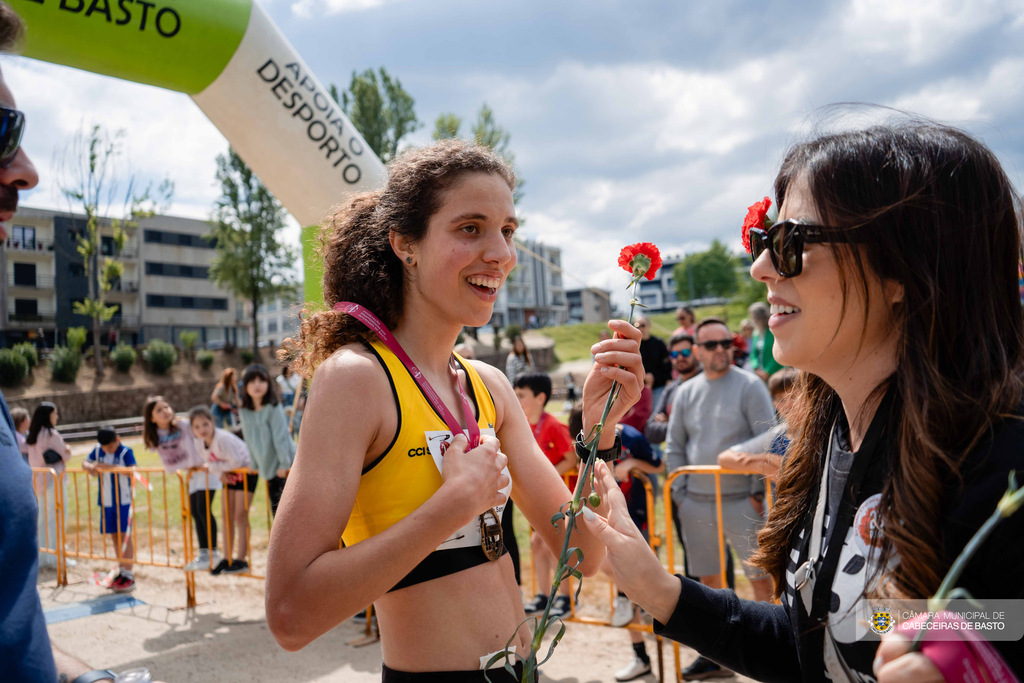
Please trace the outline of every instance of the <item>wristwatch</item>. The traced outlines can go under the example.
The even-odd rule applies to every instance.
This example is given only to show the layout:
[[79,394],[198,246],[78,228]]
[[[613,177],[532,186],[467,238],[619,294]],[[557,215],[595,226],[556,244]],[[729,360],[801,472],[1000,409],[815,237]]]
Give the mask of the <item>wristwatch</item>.
[[[597,458],[604,461],[609,462],[617,460],[621,458],[622,446],[620,434],[616,434],[614,445],[609,449],[597,451]],[[584,440],[584,436],[581,432],[575,443],[575,450],[577,455],[580,460],[586,460],[589,456],[589,450],[585,445]]]
[[[92,683],[96,681],[103,681],[107,680],[114,681],[118,677],[116,673],[110,670],[95,670],[84,673],[69,683]],[[61,674],[61,683],[67,680],[66,674]]]

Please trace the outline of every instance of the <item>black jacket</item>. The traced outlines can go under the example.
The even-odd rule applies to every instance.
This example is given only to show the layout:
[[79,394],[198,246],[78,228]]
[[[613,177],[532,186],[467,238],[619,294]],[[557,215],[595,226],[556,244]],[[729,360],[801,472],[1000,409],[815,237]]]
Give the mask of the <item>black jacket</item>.
[[[832,590],[836,574],[850,569],[850,563],[840,567],[834,559],[831,579],[817,582],[810,617],[789,583],[779,605],[742,600],[730,591],[711,589],[683,577],[679,602],[667,624],[655,623],[655,633],[688,645],[709,658],[744,675],[763,681],[827,681],[823,660],[824,630],[820,627],[838,596]],[[1010,418],[994,426],[989,438],[976,447],[963,466],[964,486],[949,485],[943,512],[941,530],[946,557],[952,562],[993,511],[1007,487],[1009,470],[1024,474],[1024,420]],[[978,599],[1024,599],[1024,510],[1002,521],[968,565],[957,584]],[[836,522],[836,531],[846,538],[859,505],[880,491],[889,470],[896,441],[888,428],[893,411],[879,409],[869,431],[879,430],[878,447],[865,454],[863,446],[854,459],[854,472],[862,455],[868,455],[859,486],[851,486],[853,472],[846,482],[843,501]],[[840,648],[845,660],[863,681],[875,681],[870,667],[878,642],[862,641]],[[1024,679],[1024,645],[1020,642],[993,641],[993,645],[1018,677]],[[812,517],[808,514],[801,536],[790,547],[798,552],[798,559],[789,566],[791,571],[807,557],[802,539],[808,536]]]

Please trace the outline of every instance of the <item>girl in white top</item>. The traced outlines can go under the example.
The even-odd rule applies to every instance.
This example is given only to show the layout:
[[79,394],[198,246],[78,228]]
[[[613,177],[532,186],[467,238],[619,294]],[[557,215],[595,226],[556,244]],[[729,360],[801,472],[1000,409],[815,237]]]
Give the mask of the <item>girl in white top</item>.
[[212,570],[213,574],[225,573],[230,574],[246,572],[250,569],[246,559],[248,547],[249,524],[248,513],[258,478],[255,473],[240,473],[235,470],[248,469],[252,463],[246,442],[227,430],[215,427],[214,416],[206,406],[200,405],[189,411],[189,422],[196,437],[194,441],[195,449],[210,471],[225,485],[224,506],[224,546],[229,555],[234,548],[234,559],[224,559]]
[[[65,443],[56,428],[59,417],[56,405],[50,402],[42,402],[35,409],[24,448],[30,466],[34,468],[54,468],[63,490],[66,486],[62,475],[71,456],[71,450]],[[39,511],[37,529],[40,547],[48,548],[49,552],[40,553],[39,567],[57,567],[56,555],[57,541],[56,525],[57,517],[55,493],[55,478],[47,474],[37,474],[32,478]],[[44,455],[48,452],[54,452],[60,456],[60,461],[47,463]]]

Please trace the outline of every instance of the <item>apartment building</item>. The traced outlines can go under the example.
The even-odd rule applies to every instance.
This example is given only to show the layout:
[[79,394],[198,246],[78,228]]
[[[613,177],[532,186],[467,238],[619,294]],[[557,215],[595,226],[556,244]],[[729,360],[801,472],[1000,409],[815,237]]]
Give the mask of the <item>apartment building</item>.
[[497,326],[515,324],[524,327],[540,327],[563,324],[568,321],[568,310],[560,265],[561,253],[560,248],[547,246],[537,241],[525,240],[517,243],[518,265],[508,277],[495,305],[491,324]]
[[303,283],[299,281],[293,293],[279,296],[272,300],[260,306],[257,315],[259,331],[259,344],[273,347],[281,345],[284,339],[297,337],[299,330],[300,321],[298,315],[304,302],[302,297]]
[[570,322],[595,323],[605,323],[612,318],[611,311],[610,292],[604,289],[592,288],[569,289],[565,292],[568,309],[568,318]]
[[683,260],[681,256],[664,256],[662,267],[658,270],[653,280],[641,279],[639,289],[641,303],[648,307],[648,312],[655,313],[673,311],[684,302],[677,297],[676,284],[673,271],[674,267]]
[[[200,343],[219,341],[246,344],[249,330],[239,301],[209,281],[208,268],[215,254],[214,245],[206,238],[211,228],[205,221],[168,216],[156,216],[140,220],[137,228],[129,229],[126,246],[118,252],[109,221],[101,221],[101,256],[115,257],[124,263],[124,275],[105,296],[107,304],[118,308],[113,318],[101,327],[101,342],[108,343],[112,331],[121,340],[135,345],[157,338],[179,344],[182,331],[197,331]],[[3,322],[3,342],[8,345],[27,339],[50,345],[63,342],[68,326],[84,326],[91,334],[92,320],[73,312],[73,304],[86,298],[90,290],[84,262],[77,250],[77,237],[86,231],[85,217],[64,212],[22,207],[10,222],[11,230],[1,260],[0,318]]]

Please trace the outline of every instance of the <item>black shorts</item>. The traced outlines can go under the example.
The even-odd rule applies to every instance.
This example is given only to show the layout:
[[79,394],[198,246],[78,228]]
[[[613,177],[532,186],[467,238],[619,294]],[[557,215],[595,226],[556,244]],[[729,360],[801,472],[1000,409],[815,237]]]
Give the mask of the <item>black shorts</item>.
[[[406,672],[391,670],[384,664],[382,674],[382,683],[483,683],[487,680],[484,676],[485,672],[481,670],[467,671],[435,672]],[[518,683],[522,675],[522,664],[518,662],[515,666],[516,676],[512,678],[504,668],[492,668],[487,672],[491,683]],[[534,681],[538,680],[535,674]]]
[[225,485],[226,490],[243,490],[243,478],[244,480],[244,486],[250,494],[254,493],[256,489],[258,481],[258,475],[250,473],[247,473],[243,475],[236,475],[237,479],[231,483]]

